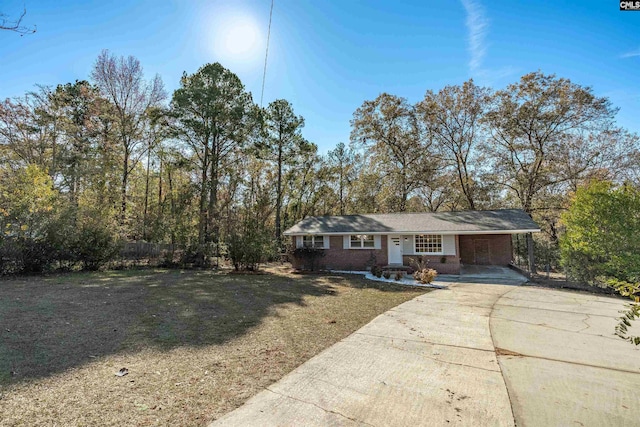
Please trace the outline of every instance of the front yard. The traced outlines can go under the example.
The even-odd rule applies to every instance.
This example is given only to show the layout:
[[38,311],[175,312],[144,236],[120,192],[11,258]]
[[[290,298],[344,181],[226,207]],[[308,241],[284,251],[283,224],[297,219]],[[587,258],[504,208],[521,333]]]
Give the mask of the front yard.
[[[286,268],[273,267],[262,275],[239,275],[201,271],[138,270],[22,278],[0,281],[0,425],[203,425],[242,404],[245,400],[327,347],[348,335],[381,313],[426,291],[368,281],[356,276],[298,276],[289,274]],[[121,368],[127,368],[129,374],[120,378],[114,374]]]

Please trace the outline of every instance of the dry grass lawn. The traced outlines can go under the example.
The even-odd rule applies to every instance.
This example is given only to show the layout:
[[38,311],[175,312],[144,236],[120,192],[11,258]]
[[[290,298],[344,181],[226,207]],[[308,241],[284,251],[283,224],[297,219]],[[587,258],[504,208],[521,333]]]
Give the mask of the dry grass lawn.
[[[367,281],[356,276],[326,275],[295,276],[282,267],[272,267],[264,275],[238,275],[199,271],[142,270],[20,278],[0,281],[0,426],[21,425],[38,426],[204,425],[240,405],[247,399],[325,348],[345,337],[381,313],[426,291]],[[125,366],[130,372],[121,378],[113,375]]]

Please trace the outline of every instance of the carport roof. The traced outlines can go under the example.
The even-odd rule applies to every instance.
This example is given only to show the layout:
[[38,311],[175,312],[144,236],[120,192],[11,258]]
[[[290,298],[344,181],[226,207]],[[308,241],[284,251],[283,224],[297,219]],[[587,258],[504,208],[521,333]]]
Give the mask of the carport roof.
[[501,209],[502,210],[415,213],[367,214],[335,216],[321,216],[307,217],[283,233],[287,235],[324,234],[386,234],[419,233],[466,234],[512,233],[540,232],[540,228],[527,213],[519,209]]

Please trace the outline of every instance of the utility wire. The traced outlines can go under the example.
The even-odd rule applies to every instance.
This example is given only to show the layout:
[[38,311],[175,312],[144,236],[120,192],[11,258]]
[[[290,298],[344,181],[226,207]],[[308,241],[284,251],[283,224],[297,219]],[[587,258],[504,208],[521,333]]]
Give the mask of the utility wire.
[[274,1],[275,0],[271,0],[270,14],[269,19],[268,32],[266,48],[263,75],[262,87],[261,91],[260,106],[262,107],[263,103],[264,89],[266,76],[267,64],[268,52],[269,48],[270,36],[272,17]]

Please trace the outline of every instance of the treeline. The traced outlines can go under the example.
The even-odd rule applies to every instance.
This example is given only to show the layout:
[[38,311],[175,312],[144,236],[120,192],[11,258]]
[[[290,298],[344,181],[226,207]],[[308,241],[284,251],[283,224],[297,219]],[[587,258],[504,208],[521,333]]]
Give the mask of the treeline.
[[596,97],[590,88],[535,71],[500,91],[475,85],[473,81],[429,92],[415,105],[403,98],[385,93],[365,103],[353,113],[350,144],[341,143],[324,155],[303,136],[304,120],[287,100],[276,100],[263,109],[256,105],[238,77],[218,63],[205,65],[193,74],[183,74],[179,90],[167,95],[159,76],[147,80],[138,59],[118,57],[104,50],[96,61],[89,80],[46,87],[0,103],[0,270],[4,272],[35,271],[72,267],[96,268],[114,257],[122,241],[170,243],[182,248],[179,259],[170,258],[167,263],[191,263],[205,267],[217,256],[229,256],[238,267],[249,268],[284,249],[282,231],[307,215],[478,209],[521,207],[545,227],[536,247],[546,263],[558,264],[559,214],[567,208],[572,192],[591,179],[640,184],[640,148],[637,136],[615,125],[616,110],[606,98]]

